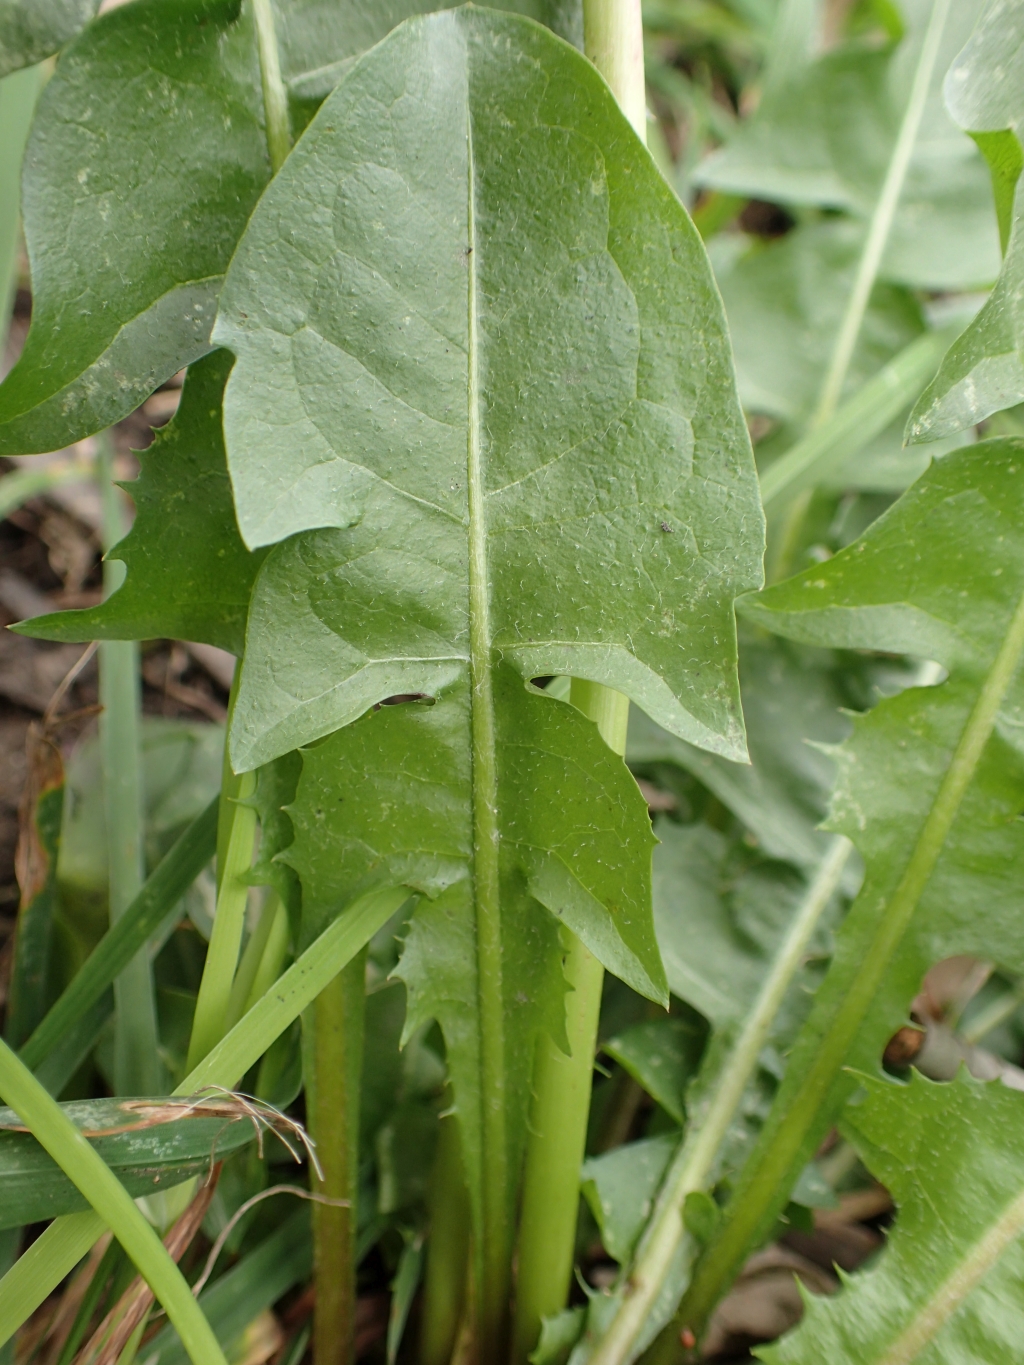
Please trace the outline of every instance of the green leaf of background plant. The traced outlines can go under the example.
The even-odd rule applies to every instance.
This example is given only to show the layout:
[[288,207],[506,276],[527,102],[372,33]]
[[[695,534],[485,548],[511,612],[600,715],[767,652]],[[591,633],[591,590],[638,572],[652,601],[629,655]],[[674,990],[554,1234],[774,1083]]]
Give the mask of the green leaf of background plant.
[[818,864],[828,840],[816,829],[824,816],[835,775],[835,765],[819,746],[839,742],[849,732],[849,723],[839,712],[851,699],[842,690],[832,661],[776,640],[747,639],[741,640],[740,663],[741,692],[750,758],[749,766],[738,764],[698,749],[662,730],[640,712],[631,713],[627,761],[642,772],[654,765],[678,766],[698,779],[744,824],[765,854],[809,870]]
[[[226,395],[225,430],[239,522],[248,544],[266,544],[316,527],[337,526],[290,541],[271,554],[257,582],[233,735],[233,763],[246,768],[336,729],[388,694],[435,692],[467,668],[470,551],[490,590],[489,644],[526,677],[571,672],[623,690],[670,729],[737,758],[744,748],[735,685],[731,596],[759,573],[760,517],[717,298],[699,239],[595,73],[575,51],[521,20],[461,11],[407,24],[355,66],[322,109],[250,222],[229,276],[215,335],[239,355]],[[394,100],[387,150],[380,147],[380,91]],[[467,480],[467,436],[480,472]],[[476,210],[466,219],[470,183]]]
[[21,68],[33,65],[53,55],[87,25],[96,13],[100,0],[0,0],[0,77]]
[[743,603],[744,613],[804,643],[911,653],[947,666],[951,679],[936,687],[907,689],[856,720],[851,738],[832,752],[841,771],[827,827],[851,838],[866,861],[864,886],[838,934],[832,965],[788,1060],[785,1077],[756,1151],[739,1179],[722,1231],[689,1295],[699,1321],[712,1280],[769,1226],[793,1182],[854,1087],[844,1065],[877,1074],[885,1043],[903,1023],[929,966],[961,953],[1004,965],[1015,974],[1024,969],[1024,936],[1017,908],[1016,869],[1024,852],[1024,831],[1017,816],[1024,803],[1024,760],[1018,739],[1024,701],[1018,669],[1001,699],[995,725],[979,753],[966,759],[959,750],[967,726],[989,725],[975,708],[996,696],[1017,649],[1023,577],[1019,527],[1024,496],[1024,444],[1006,439],[957,451],[931,468],[860,540],[828,561]]
[[[279,0],[277,23],[283,76],[294,96],[301,100],[322,99],[329,94],[357,57],[383,39],[396,26],[410,16],[435,12],[448,6],[437,0],[286,0]],[[505,0],[489,7],[522,14],[542,23],[578,47],[582,48],[582,0]]]
[[1022,57],[1022,29],[1020,9],[1012,0],[992,0],[972,35],[949,69],[944,84],[946,108],[959,126],[972,134],[989,163],[1004,249],[1009,235],[1015,186],[1020,174],[1022,151],[1018,134],[1024,103],[1021,92],[1024,64]]
[[661,1180],[678,1143],[678,1134],[671,1132],[629,1143],[584,1162],[581,1172],[582,1190],[599,1225],[605,1250],[620,1264],[627,1264],[650,1212]]
[[[864,235],[858,223],[828,220],[795,228],[777,242],[761,243],[739,236],[714,241],[712,255],[735,350],[739,393],[747,410],[789,422],[806,423],[813,411],[855,274]],[[854,393],[883,365],[924,331],[919,304],[906,290],[883,282],[875,287],[850,370],[847,392]]]
[[122,417],[171,374],[207,351],[220,283],[235,242],[269,175],[255,60],[255,37],[236,0],[137,0],[96,20],[66,51],[40,100],[25,159],[23,215],[33,278],[34,309],[30,333],[20,360],[0,389],[0,452],[20,453],[59,448]]
[[[237,0],[135,0],[96,21],[65,52],[41,100],[25,163],[24,222],[33,278],[33,323],[22,358],[0,389],[0,453],[38,452],[62,447],[122,418],[169,376],[207,351],[219,288],[234,246],[270,175],[255,34],[249,9]],[[323,0],[295,0],[281,5],[280,34],[287,77],[352,58],[408,14],[438,4],[412,0],[336,5]],[[578,7],[573,0],[519,0],[530,13],[579,28]],[[317,90],[321,99],[336,81],[336,74]]]
[[137,515],[131,532],[109,555],[126,563],[126,582],[98,607],[33,618],[19,628],[19,633],[50,640],[135,639],[166,638],[205,642],[241,654],[250,591],[264,554],[247,551],[238,534],[225,462],[221,424],[221,399],[232,359],[226,352],[217,352],[190,367],[177,416],[156,437],[152,446],[140,455],[141,475],[126,487],[136,503]]
[[641,1022],[602,1043],[602,1051],[617,1061],[678,1124],[684,1123],[686,1086],[695,1072],[706,1041],[706,1031],[699,1022],[689,1018],[672,1016]]
[[952,1083],[936,1084],[913,1072],[909,1087],[867,1076],[855,1077],[868,1094],[845,1109],[843,1134],[855,1145],[867,1167],[891,1192],[899,1212],[883,1253],[872,1266],[844,1279],[844,1287],[834,1299],[806,1297],[803,1323],[777,1345],[756,1352],[774,1365],[958,1365],[965,1360],[1019,1362],[1024,1318],[1020,1307],[1024,1278],[1024,1156],[1022,1095],[997,1083],[978,1083],[963,1070]]
[[916,442],[928,442],[958,431],[1024,399],[1024,193],[1020,181],[1024,103],[1021,81],[1024,77],[1024,16],[1019,5],[996,0],[948,73],[945,87],[947,103],[954,118],[979,139],[993,166],[1005,253],[1002,269],[991,295],[973,323],[948,352],[935,379],[919,400],[908,423],[907,439]]
[[[148,1115],[120,1099],[74,1101],[60,1106],[77,1127],[90,1135],[92,1145],[133,1196],[157,1193],[208,1170],[212,1159],[222,1160],[255,1138],[252,1122],[248,1117],[230,1119],[220,1115],[187,1115],[172,1121],[168,1113],[161,1118]],[[10,1109],[0,1109],[0,1228],[21,1226],[89,1208],[88,1201],[30,1133],[14,1131],[22,1122]],[[133,1130],[93,1138],[94,1132],[127,1127]]]
[[744,1018],[768,965],[762,948],[744,933],[736,917],[746,877],[768,876],[773,896],[791,900],[800,880],[790,869],[744,870],[727,836],[703,823],[682,827],[661,819],[656,829],[660,840],[654,863],[654,896],[656,925],[671,992],[700,1012],[715,1028],[726,1030]]
[[[740,124],[727,146],[711,155],[695,173],[696,182],[725,191],[779,202],[841,208],[861,219],[871,214],[892,151],[912,69],[931,11],[931,0],[905,0],[902,6],[908,22],[907,37],[893,48],[879,51],[853,42],[793,70],[788,79],[767,91],[755,115]],[[991,216],[991,191],[982,157],[950,120],[942,105],[941,77],[982,11],[982,0],[956,0],[948,20],[923,126],[882,266],[882,277],[915,287],[953,289],[983,286],[998,272],[998,242]]]

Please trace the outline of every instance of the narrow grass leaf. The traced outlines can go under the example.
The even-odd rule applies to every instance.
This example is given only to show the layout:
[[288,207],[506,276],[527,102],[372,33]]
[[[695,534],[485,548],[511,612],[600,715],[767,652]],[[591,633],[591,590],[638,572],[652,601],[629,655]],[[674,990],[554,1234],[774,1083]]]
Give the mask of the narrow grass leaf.
[[188,887],[215,852],[218,801],[216,797],[182,834],[151,874],[134,901],[104,936],[95,950],[19,1052],[20,1059],[32,1069],[37,1068],[91,1007],[97,1003],[127,963],[160,928],[169,915],[174,912]]
[[[187,1112],[156,1099],[144,1107],[134,1100],[113,1099],[74,1101],[60,1106],[61,1112],[89,1139],[90,1144],[133,1197],[160,1192],[208,1170],[213,1160],[221,1160],[254,1139],[255,1134],[249,1117],[222,1113]],[[12,1110],[0,1110],[0,1228],[20,1226],[47,1220],[88,1207],[88,1200],[29,1132],[19,1130],[21,1121]]]
[[64,1113],[5,1044],[0,1041],[0,1094],[9,1102],[53,1159],[71,1178],[114,1233],[167,1312],[186,1345],[193,1365],[227,1365],[217,1342],[180,1271],[119,1180]]

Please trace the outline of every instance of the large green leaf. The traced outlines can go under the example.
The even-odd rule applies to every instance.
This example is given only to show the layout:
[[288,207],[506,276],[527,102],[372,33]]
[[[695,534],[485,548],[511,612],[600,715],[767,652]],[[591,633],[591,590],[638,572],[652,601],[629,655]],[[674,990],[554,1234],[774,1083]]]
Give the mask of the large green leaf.
[[[96,1150],[134,1196],[165,1190],[209,1168],[211,1159],[221,1160],[256,1136],[251,1118],[244,1114],[183,1113],[180,1101],[176,1107],[159,1101],[115,1100],[76,1101],[61,1106],[77,1127],[90,1137]],[[0,1109],[0,1227],[13,1227],[46,1220],[90,1207],[85,1197],[30,1133],[18,1130],[22,1122],[11,1109]]]
[[943,663],[951,677],[939,686],[906,690],[855,721],[852,737],[833,751],[840,773],[828,827],[853,839],[866,864],[864,885],[837,938],[834,960],[806,1024],[790,1052],[785,1078],[757,1149],[741,1175],[725,1225],[691,1296],[703,1313],[710,1282],[720,1285],[751,1239],[766,1230],[795,1178],[855,1085],[844,1065],[877,1074],[886,1040],[903,1024],[927,969],[941,959],[962,953],[1024,971],[1024,938],[1016,871],[1024,854],[1024,758],[1018,737],[1024,693],[1018,667],[1024,585],[1021,528],[1024,503],[1024,443],[995,440],[955,452],[935,465],[860,540],[828,561],[747,601],[743,610],[773,629],[808,643],[911,653]]
[[221,400],[232,357],[219,351],[190,367],[177,415],[140,457],[141,477],[127,486],[138,511],[131,532],[109,555],[127,565],[126,582],[99,607],[33,618],[19,628],[20,633],[51,640],[133,639],[168,638],[207,642],[241,654],[249,596],[263,553],[248,551],[238,536],[227,474],[221,427]]
[[95,15],[100,0],[0,0],[0,77],[18,69],[35,64],[52,55],[84,28]]
[[[399,970],[409,989],[409,1026],[434,1016],[444,1029],[485,1276],[483,1317],[503,1311],[508,1244],[537,1030],[561,1034],[562,991],[557,915],[614,971],[655,997],[664,990],[646,906],[650,828],[626,769],[575,709],[526,686],[532,676],[574,673],[617,687],[692,741],[742,755],[731,598],[742,579],[757,578],[761,522],[717,294],[698,236],[592,67],[571,47],[525,20],[468,9],[408,22],[350,69],[253,214],[229,272],[214,337],[238,355],[225,398],[225,432],[240,529],[250,546],[279,542],[256,580],[233,730],[233,765],[243,769],[347,727],[307,753],[292,818],[309,933],[352,897],[382,882],[423,892]],[[434,701],[364,713],[395,694]]]
[[[880,52],[853,42],[810,63],[796,65],[786,80],[770,86],[754,116],[740,124],[734,137],[697,170],[698,181],[724,191],[775,201],[841,208],[861,219],[871,215],[892,153],[915,62],[932,9],[930,0],[903,0],[909,29],[902,43]],[[956,0],[951,9],[925,116],[882,266],[882,277],[918,287],[961,288],[986,284],[998,271],[998,240],[991,214],[992,197],[986,167],[975,146],[954,126],[942,105],[941,78],[949,62],[968,37],[982,7],[982,0]]]
[[234,0],[137,0],[96,20],[67,50],[41,97],[25,160],[23,217],[33,275],[34,313],[24,353],[0,391],[0,451],[14,453],[58,447],[109,424],[129,411],[169,375],[208,350],[217,293],[235,241],[269,175],[258,83],[254,76],[255,36]]
[[842,1128],[870,1170],[891,1191],[899,1212],[884,1253],[874,1265],[849,1279],[835,1299],[807,1298],[803,1322],[791,1336],[757,1354],[776,1365],[949,1365],[967,1362],[1017,1362],[1024,1358],[1024,1241],[1024,1098],[998,1083],[980,1083],[963,1071],[953,1083],[935,1084],[914,1073],[908,1087],[860,1076],[867,1097],[846,1109]]
[[[760,522],[748,443],[735,398],[721,309],[699,238],[596,74],[574,50],[523,20],[461,11],[407,23],[353,68],[324,107],[255,213],[236,254],[222,301],[216,338],[239,354],[225,398],[225,431],[240,528],[250,546],[293,538],[271,554],[257,581],[232,742],[234,765],[245,768],[336,729],[388,694],[437,692],[494,650],[526,677],[569,672],[618,687],[672,731],[736,758],[744,752],[734,668],[733,594],[759,574]],[[380,102],[391,108],[382,146]]]
[[[65,445],[121,418],[171,374],[207,351],[220,283],[237,239],[270,175],[256,40],[249,8],[236,0],[135,0],[97,20],[65,51],[41,101],[26,159],[23,214],[33,277],[33,323],[22,358],[0,390],[0,453],[38,452]],[[386,5],[357,0],[291,0],[280,5],[279,25],[285,74],[302,85],[301,74],[327,66],[310,86],[318,100],[333,86],[338,70],[408,14],[438,7],[435,0],[390,0]],[[520,0],[516,7],[573,30],[579,26],[576,0]]]
[[1008,238],[1002,270],[990,297],[970,327],[948,351],[937,376],[916,405],[907,429],[910,441],[931,441],[976,423],[995,412],[1024,401],[1024,191],[1019,180],[1022,161],[1021,136],[1024,125],[1024,96],[1021,85],[1024,15],[1019,4],[994,3],[950,71],[946,83],[947,102],[954,117],[979,140],[992,162],[1003,235]]

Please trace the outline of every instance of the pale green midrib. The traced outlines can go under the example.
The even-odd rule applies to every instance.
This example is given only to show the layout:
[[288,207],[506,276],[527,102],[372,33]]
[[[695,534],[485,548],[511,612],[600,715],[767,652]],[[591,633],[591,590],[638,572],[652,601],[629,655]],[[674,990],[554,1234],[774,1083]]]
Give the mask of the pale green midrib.
[[498,862],[499,834],[497,799],[497,769],[485,493],[483,482],[479,388],[474,150],[471,115],[467,96],[466,122],[468,191],[467,196],[467,488],[469,527],[469,611],[474,869],[473,876],[476,928],[481,1067],[480,1075],[482,1260],[481,1306],[483,1346],[499,1327],[505,1290],[507,1167],[505,1128],[505,1059]]
[[895,217],[923,116],[930,84],[952,0],[933,0],[932,10],[912,80],[911,89],[880,193],[871,218],[855,279],[826,374],[812,426],[819,426],[831,417],[839,401]]
[[887,1351],[878,1358],[877,1365],[911,1365],[1014,1240],[1024,1231],[1024,1189],[1006,1207],[1003,1213],[971,1247],[955,1270],[948,1276]]
[[[713,1243],[704,1265],[705,1275],[697,1274],[693,1284],[694,1320],[699,1325],[712,1304],[704,1301],[709,1286],[716,1284],[718,1262],[730,1267],[756,1229],[777,1188],[784,1180],[878,991],[889,964],[907,930],[920,897],[937,862],[988,739],[1024,649],[1024,596],[1020,597],[999,652],[985,680],[901,878],[887,905],[885,915],[864,955],[862,967],[822,1037],[816,1053],[764,1159],[753,1173],[745,1169],[733,1199],[739,1201],[739,1212],[723,1226],[721,1240]],[[765,1192],[765,1198],[750,1199],[752,1177]]]

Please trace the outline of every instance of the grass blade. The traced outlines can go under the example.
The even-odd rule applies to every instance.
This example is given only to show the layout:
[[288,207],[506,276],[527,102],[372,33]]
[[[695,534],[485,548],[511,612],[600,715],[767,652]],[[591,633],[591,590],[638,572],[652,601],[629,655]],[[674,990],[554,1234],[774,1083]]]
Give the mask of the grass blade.
[[66,1042],[73,1029],[98,1002],[122,970],[175,909],[190,884],[215,853],[218,804],[216,797],[180,836],[155,869],[129,907],[105,935],[59,999],[21,1049],[18,1057],[31,1069],[37,1069],[57,1046]]
[[186,1077],[174,1093],[187,1096],[211,1085],[233,1086],[368,941],[409,898],[409,891],[401,887],[368,893],[343,912],[278,980],[272,991],[265,995]]
[[95,1211],[67,1215],[54,1221],[15,1263],[0,1281],[0,1345],[5,1345],[19,1328],[88,1252],[107,1228],[103,1220]]
[[188,1054],[188,1066],[195,1067],[225,1033],[244,926],[244,919],[249,890],[247,876],[252,861],[257,823],[256,811],[251,801],[256,785],[255,772],[232,778],[225,773],[225,785],[235,785],[235,793],[228,801],[227,821],[221,821],[225,829],[218,834],[218,891],[214,925],[199,990]]
[[5,1044],[0,1043],[0,1092],[57,1163],[61,1166],[107,1223],[168,1313],[195,1365],[225,1365],[224,1356],[211,1329],[178,1268],[121,1183],[34,1077]]
[[[276,983],[275,989],[256,1004],[176,1090],[175,1095],[189,1095],[209,1086],[232,1087],[337,974],[404,903],[410,894],[404,887],[367,894],[344,912]],[[104,1221],[92,1212],[62,1217],[54,1222],[0,1282],[0,1345],[3,1345],[92,1246],[104,1229]]]

